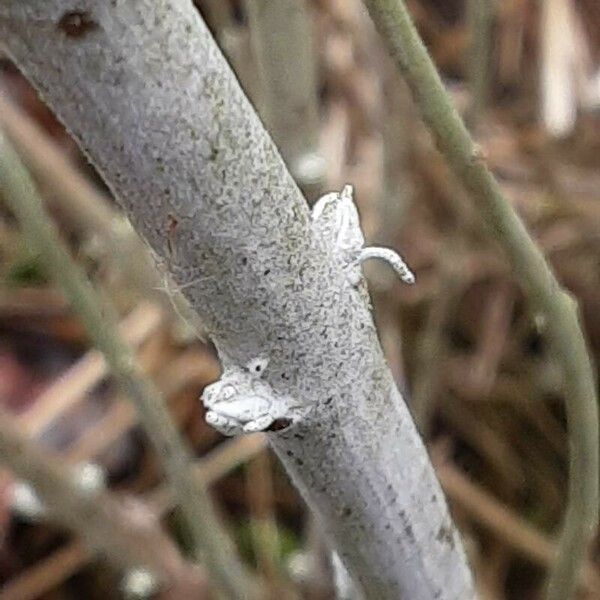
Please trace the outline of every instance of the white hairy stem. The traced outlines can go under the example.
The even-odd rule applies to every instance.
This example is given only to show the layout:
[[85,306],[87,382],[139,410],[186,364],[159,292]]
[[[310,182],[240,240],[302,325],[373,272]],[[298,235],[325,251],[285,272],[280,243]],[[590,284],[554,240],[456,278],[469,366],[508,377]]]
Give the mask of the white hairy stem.
[[474,596],[470,573],[440,487],[408,411],[384,361],[368,306],[361,292],[350,285],[331,248],[312,227],[308,207],[190,0],[4,0],[0,6],[0,38],[13,58],[73,134],[107,182],[140,234],[146,239],[204,321],[226,367],[246,365],[260,355],[270,359],[262,378],[279,396],[294,398],[309,411],[299,423],[283,431],[269,434],[271,444],[330,537],[346,567],[369,599],[466,600]]

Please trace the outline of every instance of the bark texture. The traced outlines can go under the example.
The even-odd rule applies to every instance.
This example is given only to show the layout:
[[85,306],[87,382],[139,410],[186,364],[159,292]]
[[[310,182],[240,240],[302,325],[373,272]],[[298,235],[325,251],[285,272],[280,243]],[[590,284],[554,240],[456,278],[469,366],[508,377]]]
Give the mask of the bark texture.
[[472,599],[474,592],[462,547],[425,449],[385,363],[365,296],[350,286],[327,244],[314,234],[307,205],[200,18],[188,0],[136,0],[101,2],[90,0],[5,0],[0,7],[0,36],[11,55],[84,148],[131,219],[203,319],[224,364],[245,364],[260,355],[271,358],[265,377],[277,393],[294,395],[312,409],[304,421],[289,430],[269,434],[270,442],[338,550],[343,562],[370,599]]

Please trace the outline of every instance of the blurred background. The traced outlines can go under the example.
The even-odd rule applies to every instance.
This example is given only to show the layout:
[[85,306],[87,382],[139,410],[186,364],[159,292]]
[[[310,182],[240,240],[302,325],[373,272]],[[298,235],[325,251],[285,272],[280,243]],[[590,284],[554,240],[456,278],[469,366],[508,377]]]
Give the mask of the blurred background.
[[[490,600],[539,598],[565,505],[568,460],[560,370],[547,352],[543,320],[532,315],[512,276],[512,268],[486,234],[472,204],[436,150],[359,0],[200,0],[195,2],[279,147],[291,171],[311,203],[323,193],[352,182],[368,241],[399,250],[417,275],[416,286],[403,286],[386,267],[366,266],[380,335],[388,360],[422,433],[464,539],[482,597]],[[408,6],[455,102],[498,180],[553,266],[561,283],[577,297],[594,363],[600,354],[600,4],[593,0],[413,0]],[[220,373],[214,352],[197,327],[181,320],[186,309],[168,298],[169,283],[154,267],[94,170],[7,57],[0,56],[0,122],[28,166],[74,257],[121,314],[120,331],[147,373],[162,390],[180,430],[193,447],[201,473],[245,562],[259,578],[266,597],[333,599],[333,569],[318,528],[260,434],[227,440],[205,424],[199,395]],[[54,287],[8,211],[0,205],[0,401],[31,439],[68,464],[93,463],[103,466],[110,490],[122,497],[152,498],[165,482],[156,458],[138,427],[137,418],[58,289]],[[0,480],[0,600],[122,598],[124,577],[34,510],[7,470]],[[581,579],[579,598],[600,598],[599,549],[594,547]],[[167,509],[160,515],[182,547],[186,545]]]

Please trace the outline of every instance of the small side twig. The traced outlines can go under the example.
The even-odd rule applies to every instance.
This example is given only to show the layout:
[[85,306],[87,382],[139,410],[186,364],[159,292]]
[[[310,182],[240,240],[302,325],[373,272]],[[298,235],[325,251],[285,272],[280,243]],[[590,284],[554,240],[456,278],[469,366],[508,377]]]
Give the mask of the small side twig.
[[469,192],[488,226],[492,236],[504,249],[514,269],[516,278],[530,299],[533,308],[543,316],[551,350],[562,365],[563,372],[570,445],[570,472],[568,502],[557,558],[550,574],[547,600],[560,600],[571,596],[583,558],[598,521],[599,447],[598,412],[594,372],[579,321],[577,306],[572,297],[561,288],[545,258],[528,233],[523,223],[503,194],[498,183],[487,167],[452,103],[402,0],[364,0],[369,12],[407,82],[424,120],[434,136],[439,148],[458,177]]
[[192,476],[191,457],[170,416],[159,390],[140,371],[133,354],[118,334],[116,317],[109,306],[100,304],[97,294],[78,265],[71,258],[46,212],[29,175],[4,134],[0,134],[0,184],[5,200],[19,221],[31,246],[37,249],[48,270],[68,298],[81,319],[91,339],[103,354],[115,378],[139,411],[141,421],[164,466],[196,550],[196,557],[205,563],[218,588],[233,598],[247,598],[249,594],[249,583],[229,544],[227,536],[221,529],[205,488],[197,483]]

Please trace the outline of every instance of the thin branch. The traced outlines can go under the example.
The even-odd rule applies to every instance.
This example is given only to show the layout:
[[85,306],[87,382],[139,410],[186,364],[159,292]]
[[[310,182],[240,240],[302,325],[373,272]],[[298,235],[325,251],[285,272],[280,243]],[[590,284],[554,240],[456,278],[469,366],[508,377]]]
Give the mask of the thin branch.
[[[63,455],[69,461],[75,463],[91,459],[109,448],[138,423],[138,416],[132,404],[119,395],[111,396],[111,406],[97,422],[65,451]],[[156,382],[164,397],[168,399],[181,394],[183,390],[192,386],[203,386],[209,381],[213,381],[218,375],[218,366],[215,360],[208,356],[199,356],[195,351],[184,353],[172,359],[167,366],[159,371],[156,376]]]
[[411,89],[416,103],[425,122],[433,134],[442,153],[472,197],[494,237],[504,249],[513,267],[517,279],[527,294],[534,310],[543,316],[551,350],[563,367],[571,454],[568,504],[558,556],[549,578],[548,600],[557,600],[570,597],[589,542],[596,529],[598,518],[599,437],[598,430],[598,413],[594,372],[579,321],[576,303],[560,286],[546,261],[485,164],[452,103],[402,0],[364,0],[367,8]]
[[[128,569],[142,567],[148,568],[168,587],[179,588],[185,580],[190,581],[190,571],[169,539],[160,530],[152,520],[136,519],[106,492],[91,493],[81,488],[65,474],[63,466],[48,459],[17,433],[18,429],[8,415],[3,412],[0,416],[0,460],[5,464],[20,478],[30,483],[47,508],[49,517],[79,536],[92,548],[106,557],[117,569]],[[198,578],[198,573],[191,576],[192,581]]]
[[89,555],[90,551],[79,541],[73,541],[53,552],[48,556],[41,559],[14,578],[4,583],[0,596],[1,600],[37,600],[47,592],[60,584],[68,577],[76,573]]
[[[194,477],[209,484],[219,479],[234,469],[246,463],[266,448],[267,440],[264,433],[260,433],[234,439],[220,445],[205,456],[195,464]],[[150,495],[150,502],[158,512],[165,512],[173,507],[172,491],[166,486],[154,490]]]
[[468,73],[471,93],[470,104],[467,115],[467,121],[472,129],[476,128],[480,117],[487,107],[490,90],[490,63],[493,40],[493,24],[495,0],[468,0],[467,5],[468,20],[470,37],[470,44],[468,66]]
[[269,454],[267,449],[257,455],[245,465],[245,492],[249,510],[250,528],[253,549],[258,569],[264,577],[270,596],[275,597],[282,592],[282,583],[279,571],[279,534],[274,507],[275,502],[273,486],[272,467]]
[[70,223],[77,227],[79,231],[108,233],[114,228],[118,217],[108,206],[108,198],[81,173],[74,168],[69,159],[59,148],[46,131],[17,106],[13,102],[4,91],[0,89],[0,124],[15,146],[31,174],[50,188],[54,197]]
[[389,600],[408,595],[414,600],[473,598],[473,586],[462,545],[424,447],[382,356],[368,301],[350,285],[326,238],[313,227],[307,205],[190,0],[143,0],[133,3],[99,3],[84,0],[76,6],[85,15],[84,27],[72,27],[73,0],[47,0],[43,3],[4,0],[0,9],[0,37],[14,59],[69,128],[104,177],[140,234],[146,239],[203,320],[226,368],[240,369],[254,359],[270,359],[262,382],[273,390],[273,400],[292,398],[307,412],[297,424],[269,436],[269,442],[318,517],[346,567],[369,599]]
[[246,0],[252,44],[261,86],[258,92],[258,108],[291,173],[302,188],[313,195],[318,194],[323,187],[326,170],[325,160],[319,155],[318,140],[320,130],[317,92],[316,56],[313,45],[314,34],[309,16],[307,0]]
[[[109,368],[102,354],[93,349],[86,352],[47,387],[39,395],[29,409],[18,415],[18,423],[29,436],[37,437],[62,415],[79,404],[94,387],[108,375]],[[118,334],[132,351],[136,350],[160,327],[162,320],[162,313],[154,304],[142,303],[121,320],[118,327]]]
[[0,134],[0,184],[5,200],[19,221],[31,247],[38,251],[49,272],[63,291],[80,317],[92,341],[104,355],[113,375],[139,411],[141,420],[158,456],[162,460],[183,517],[194,543],[198,558],[204,561],[216,584],[223,592],[235,598],[247,598],[249,590],[241,567],[237,562],[214,513],[206,489],[195,483],[191,473],[191,457],[167,410],[159,390],[140,371],[132,351],[121,339],[118,333],[117,318],[110,306],[100,304],[97,294],[83,272],[70,256],[55,227],[45,210],[28,173],[5,136]]
[[437,295],[429,308],[425,325],[417,346],[417,365],[412,390],[411,411],[423,437],[428,440],[432,420],[435,414],[445,362],[449,352],[449,345],[445,329],[450,316],[456,308],[461,294],[464,290],[464,279],[461,275],[462,249],[456,238],[450,238],[443,247],[440,270],[440,282]]
[[[78,571],[93,558],[93,554],[86,547],[82,547],[78,542],[73,542],[58,550],[4,586],[0,596],[1,600],[32,600],[46,593]],[[225,442],[194,464],[194,477],[207,486],[219,480],[230,472],[266,449],[267,441],[262,433]],[[174,507],[170,499],[170,490],[166,488],[159,488],[148,495],[145,500],[158,517]]]

